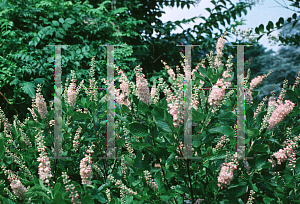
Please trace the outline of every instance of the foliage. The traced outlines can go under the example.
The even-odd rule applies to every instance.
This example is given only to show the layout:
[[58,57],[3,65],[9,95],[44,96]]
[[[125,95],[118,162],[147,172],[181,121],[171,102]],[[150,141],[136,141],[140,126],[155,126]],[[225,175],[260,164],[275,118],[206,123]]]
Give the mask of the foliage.
[[[1,18],[1,38],[0,43],[2,48],[0,61],[1,75],[0,90],[10,103],[14,105],[18,111],[19,118],[25,118],[27,112],[25,107],[29,107],[36,85],[41,83],[47,87],[43,90],[47,103],[53,98],[54,86],[53,76],[54,70],[53,64],[54,60],[54,47],[49,45],[63,44],[68,46],[62,49],[62,66],[63,73],[62,78],[64,81],[70,73],[70,69],[75,69],[80,79],[89,80],[85,77],[88,75],[89,58],[96,55],[97,75],[103,77],[105,76],[103,71],[106,67],[106,48],[98,46],[108,44],[118,44],[118,40],[114,35],[118,30],[112,26],[113,21],[117,18],[113,13],[107,10],[110,1],[103,1],[96,10],[86,2],[73,4],[71,1],[64,2],[58,1],[43,1],[39,2],[31,0],[28,1],[1,1],[1,10],[0,14]],[[125,46],[117,51],[115,56],[118,60],[118,64],[126,69],[126,62],[135,60],[129,57],[133,49],[129,46]],[[118,25],[126,32],[141,21],[131,18],[131,22],[123,22]],[[87,25],[83,22],[91,16],[97,23]],[[125,7],[117,11],[122,12],[127,10]],[[12,110],[7,114],[12,116]],[[138,35],[136,32],[129,35]]]
[[[267,34],[268,37],[273,31],[285,28],[289,25],[295,26],[299,20],[299,16],[296,14],[300,12],[295,10],[294,9],[295,13],[292,14],[292,16],[287,18],[286,20],[282,17],[281,16],[275,24],[271,21],[269,21],[267,25],[260,24],[259,26],[255,28],[255,33],[261,35],[256,39],[259,40],[263,35]],[[300,40],[300,35],[298,32],[297,34],[289,35],[283,36],[285,35],[279,35],[277,41],[279,41],[283,44],[280,45],[282,45],[299,46]],[[299,4],[299,0],[287,0],[291,2],[293,2],[288,6],[292,6],[295,8],[300,8]],[[279,4],[283,7],[287,9],[292,10],[291,9],[277,2]]]
[[[287,131],[291,127],[290,137],[294,137],[300,134],[299,119],[299,89],[293,89],[288,88],[285,93],[291,101],[295,103],[296,107],[276,128],[259,133],[262,120],[267,113],[264,108],[254,120],[253,115],[258,105],[257,92],[253,97],[253,105],[245,104],[245,156],[256,158],[248,160],[248,164],[251,168],[247,170],[242,161],[239,161],[239,168],[234,172],[234,176],[228,188],[220,189],[217,184],[220,167],[226,157],[232,155],[236,150],[234,127],[236,116],[233,110],[237,99],[234,93],[222,103],[220,109],[212,113],[207,100],[201,100],[198,111],[192,108],[192,114],[201,117],[192,134],[196,136],[192,139],[193,155],[202,158],[194,160],[178,160],[174,156],[183,156],[182,151],[177,152],[176,149],[183,140],[184,126],[174,128],[172,117],[168,110],[166,97],[157,103],[148,105],[139,100],[135,94],[130,94],[130,100],[134,108],[130,109],[124,105],[115,104],[116,122],[115,140],[116,156],[123,159],[96,159],[105,156],[106,145],[104,135],[106,131],[106,113],[107,102],[105,93],[96,91],[96,98],[86,90],[84,96],[77,99],[74,107],[70,107],[66,101],[65,94],[62,103],[62,125],[63,149],[62,156],[72,158],[69,160],[63,159],[51,160],[51,170],[54,175],[55,186],[50,181],[50,187],[45,187],[38,179],[37,145],[34,137],[39,134],[47,136],[44,141],[49,157],[53,157],[54,151],[49,149],[54,145],[53,129],[48,125],[54,114],[53,107],[47,106],[48,113],[45,120],[40,117],[38,110],[34,109],[36,116],[32,114],[23,124],[16,118],[10,129],[2,114],[1,119],[1,145],[7,149],[4,157],[4,151],[1,152],[1,166],[18,173],[18,177],[26,187],[30,187],[25,202],[29,201],[29,196],[33,199],[49,203],[60,202],[70,203],[70,199],[65,189],[61,187],[62,181],[61,175],[62,171],[66,171],[70,178],[83,203],[107,203],[110,198],[110,203],[158,203],[169,202],[182,203],[187,196],[194,202],[198,199],[204,199],[204,203],[245,203],[249,196],[251,188],[255,193],[255,203],[275,203],[280,200],[286,203],[293,203],[300,199],[299,194],[299,152],[295,152],[297,156],[296,168],[290,172],[287,161],[273,168],[268,161],[272,154],[282,148],[283,143],[289,135]],[[79,164],[85,153],[87,148],[92,142],[97,146],[92,155],[93,167],[93,177],[91,185],[81,184]],[[2,171],[0,180],[5,180],[0,187],[1,201],[21,203],[20,199],[12,202],[12,196],[6,196],[5,188],[9,188],[9,183]],[[199,69],[202,74],[207,76],[205,87],[219,77],[214,73],[209,75],[209,67]],[[224,134],[230,138],[230,142],[225,144],[221,150],[216,152],[212,149]],[[81,127],[79,152],[73,151],[72,142],[79,127]],[[150,185],[148,179],[143,175],[146,170],[150,172],[157,189]],[[201,80],[200,74],[196,74],[195,82]],[[19,160],[28,165],[22,165],[15,156],[23,157]],[[204,99],[208,98],[209,92],[204,92]],[[282,177],[272,173],[279,172]],[[29,147],[28,140],[34,145]],[[110,196],[106,193],[108,188],[110,192]],[[199,101],[201,96],[196,97]],[[247,80],[246,85],[250,86]],[[26,144],[26,135],[28,139]]]

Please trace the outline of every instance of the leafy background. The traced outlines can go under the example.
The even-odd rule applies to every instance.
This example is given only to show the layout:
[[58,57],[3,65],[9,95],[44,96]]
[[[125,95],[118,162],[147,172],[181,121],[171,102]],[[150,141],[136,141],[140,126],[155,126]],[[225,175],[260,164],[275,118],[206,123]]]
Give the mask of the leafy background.
[[[214,9],[206,8],[210,14],[209,18],[201,17],[205,22],[185,30],[181,33],[171,34],[172,30],[183,24],[194,21],[197,17],[172,22],[162,23],[159,18],[163,13],[162,9],[166,6],[188,8],[197,3],[197,1],[167,1],[163,0],[155,1],[116,1],[114,8],[111,1],[80,1],[76,0],[68,1],[45,1],[27,0],[19,1],[0,1],[1,10],[0,15],[1,26],[0,85],[0,104],[10,121],[17,112],[20,119],[24,119],[27,115],[36,86],[40,83],[44,85],[43,94],[47,103],[54,97],[54,47],[49,45],[61,44],[69,46],[62,50],[62,82],[69,76],[72,69],[76,72],[78,84],[83,78],[88,83],[88,72],[92,56],[95,56],[95,77],[99,82],[101,78],[106,78],[106,48],[98,45],[111,44],[125,44],[115,49],[115,63],[123,69],[128,75],[128,80],[135,80],[133,68],[139,64],[144,68],[144,72],[151,85],[159,76],[167,80],[168,75],[164,69],[161,59],[168,63],[171,67],[175,67],[182,59],[179,52],[184,50],[175,44],[197,44],[202,45],[193,53],[193,66],[208,54],[210,50],[214,50],[217,39],[224,30],[220,29],[218,25],[225,25],[229,30],[243,24],[243,20],[238,22],[237,18],[247,14],[247,9],[251,9],[253,5],[243,2],[235,4],[228,0],[210,1],[215,5]],[[253,59],[246,69],[251,69],[251,76],[255,77],[259,74],[265,74],[271,67],[274,72],[267,80],[264,86],[260,88],[259,98],[269,94],[275,84],[276,93],[278,94],[284,78],[288,79],[290,84],[294,82],[298,68],[299,55],[294,40],[292,46],[283,48],[281,52],[274,57],[271,52],[267,52],[257,41],[251,49],[245,49],[245,61]],[[278,29],[286,25],[297,34],[298,26],[293,14],[295,21],[286,22],[281,17],[276,24]],[[236,56],[236,47],[230,46],[226,43],[224,53],[224,60],[231,54]],[[265,31],[262,24],[257,30],[259,34]],[[268,23],[267,30],[274,29],[273,23]],[[285,43],[290,42],[288,37],[280,39]],[[219,33],[213,33],[213,28],[218,29]],[[158,33],[157,37],[153,37],[153,31]],[[197,33],[197,38],[193,37],[192,33]],[[236,41],[240,43],[248,43],[244,41]],[[232,83],[236,85],[236,77]],[[99,88],[105,86],[98,83]],[[236,57],[232,61],[236,63]]]

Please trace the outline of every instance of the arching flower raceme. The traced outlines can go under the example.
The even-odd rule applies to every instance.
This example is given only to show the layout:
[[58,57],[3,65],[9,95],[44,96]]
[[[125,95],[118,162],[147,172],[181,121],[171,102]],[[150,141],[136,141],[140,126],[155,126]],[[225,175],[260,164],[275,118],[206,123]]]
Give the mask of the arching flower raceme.
[[13,180],[10,185],[12,189],[14,194],[21,200],[25,199],[27,197],[24,195],[27,191],[27,190],[24,185],[23,185],[19,179],[15,179],[17,180]]
[[68,98],[68,103],[72,108],[75,104],[76,98],[76,91],[75,89],[76,85],[75,83],[71,83],[69,87],[68,88],[67,92]]
[[268,129],[270,130],[272,129],[278,124],[292,111],[295,106],[295,104],[288,100],[285,100],[285,104],[282,104],[278,105],[274,112],[272,114],[268,122],[269,122],[269,126]]
[[149,105],[150,105],[151,101],[150,96],[148,84],[147,79],[146,81],[145,76],[146,75],[138,73],[143,69],[138,69],[140,68],[136,69],[136,84],[138,91],[138,93],[140,100]]
[[48,112],[47,111],[46,103],[44,98],[42,94],[40,92],[40,83],[37,88],[37,91],[35,100],[38,112],[39,112],[41,119],[45,119]]

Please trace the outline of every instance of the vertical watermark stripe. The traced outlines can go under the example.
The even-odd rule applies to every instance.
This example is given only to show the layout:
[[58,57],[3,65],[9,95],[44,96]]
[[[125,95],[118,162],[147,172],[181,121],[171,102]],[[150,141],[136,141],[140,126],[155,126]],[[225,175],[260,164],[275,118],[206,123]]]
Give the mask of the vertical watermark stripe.
[[61,95],[62,89],[61,87],[62,79],[61,56],[61,48],[64,46],[70,46],[68,45],[46,45],[49,46],[55,46],[55,75],[54,77],[55,81],[54,92],[55,90],[54,105],[54,118],[55,122],[54,131],[54,157],[49,157],[52,159],[70,159],[70,157],[63,157],[61,156],[62,152],[62,139],[63,141],[62,134],[62,104],[61,106],[62,93]]
[[102,46],[107,46],[107,98],[107,136],[106,140],[107,142],[106,157],[98,157],[98,159],[121,159],[121,157],[115,157],[115,133],[114,129],[115,105],[115,98],[114,77],[114,45],[99,45]]
[[176,45],[179,46],[184,46],[185,48],[185,65],[184,69],[185,74],[184,85],[184,107],[185,111],[184,126],[184,157],[176,157],[176,159],[201,159],[201,157],[192,157],[193,152],[192,151],[192,111],[191,106],[192,84],[192,80],[191,73],[192,75],[191,64],[192,64],[191,57],[192,53],[191,52],[191,46],[201,46],[199,45]]
[[[247,46],[253,46],[251,45],[234,45],[232,46],[237,46],[237,83],[238,87],[237,92],[237,114],[238,118],[237,123],[237,155],[239,160],[244,160],[245,158],[245,97],[244,99],[245,94],[245,90],[244,79],[245,75],[244,70],[244,47]],[[247,156],[247,159],[253,159],[252,157],[248,158]]]

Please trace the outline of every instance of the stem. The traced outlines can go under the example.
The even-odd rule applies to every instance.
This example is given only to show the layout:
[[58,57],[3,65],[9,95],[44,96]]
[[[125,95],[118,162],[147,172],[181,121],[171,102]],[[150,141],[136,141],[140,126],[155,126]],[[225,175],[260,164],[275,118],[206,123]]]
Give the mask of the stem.
[[[165,176],[164,170],[162,169],[160,161],[156,153],[154,152],[149,148],[146,148],[149,150],[155,155],[159,162],[161,171],[162,171],[164,178],[164,179],[166,182],[169,189],[171,189],[169,184]],[[175,200],[177,199],[174,199],[176,203],[177,204],[179,203]]]
[[188,174],[190,182],[190,188],[192,200],[193,204],[194,202],[193,190],[192,185],[191,178],[189,169],[189,165],[188,164],[189,164],[189,160],[185,161],[187,162],[187,165]]

